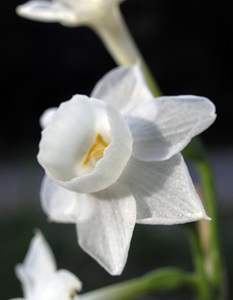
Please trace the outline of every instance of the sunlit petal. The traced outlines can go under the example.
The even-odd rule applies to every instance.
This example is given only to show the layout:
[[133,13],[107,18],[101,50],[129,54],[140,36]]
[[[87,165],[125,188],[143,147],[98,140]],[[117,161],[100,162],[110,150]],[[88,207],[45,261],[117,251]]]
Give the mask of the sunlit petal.
[[128,190],[122,184],[114,184],[113,186],[100,192],[93,194],[83,196],[81,205],[84,213],[82,218],[78,220],[77,226],[78,238],[80,246],[95,259],[112,275],[117,275],[121,273],[126,262],[131,239],[136,219],[136,206],[134,198]]

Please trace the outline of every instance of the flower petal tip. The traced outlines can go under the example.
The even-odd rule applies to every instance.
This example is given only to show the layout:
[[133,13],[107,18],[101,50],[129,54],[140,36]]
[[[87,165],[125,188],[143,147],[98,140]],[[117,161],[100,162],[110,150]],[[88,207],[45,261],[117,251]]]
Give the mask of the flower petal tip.
[[34,1],[30,1],[24,4],[18,5],[16,8],[16,14],[21,17],[31,19],[33,19],[34,11],[34,5],[35,7]]
[[17,15],[22,16],[23,16],[23,12],[24,10],[23,5],[18,5],[20,6],[17,6],[15,10]]
[[203,220],[212,221],[212,218],[211,218],[206,215],[203,217]]
[[212,220],[206,213],[202,211],[202,212],[199,213],[195,216],[197,217],[192,220],[194,221],[203,221],[201,220],[211,221]]

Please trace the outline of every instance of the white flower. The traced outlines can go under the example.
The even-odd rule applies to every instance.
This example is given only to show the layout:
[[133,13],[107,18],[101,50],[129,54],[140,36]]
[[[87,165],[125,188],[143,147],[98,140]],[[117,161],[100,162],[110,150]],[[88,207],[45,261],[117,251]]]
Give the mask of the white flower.
[[[21,300],[60,300],[80,299],[76,296],[76,292],[81,290],[82,285],[79,279],[73,274],[66,270],[56,270],[56,262],[49,246],[40,232],[37,231],[30,244],[29,249],[23,263],[16,266],[16,274],[22,285],[24,296]],[[19,298],[10,300],[20,300]]]
[[65,25],[71,26],[86,25],[94,25],[102,20],[111,10],[111,9],[116,5],[125,0],[31,0],[23,4],[18,6],[16,10],[19,15],[26,18],[38,21],[47,22],[59,22]]
[[40,120],[44,127],[38,157],[40,163],[44,168],[47,174],[43,182],[41,193],[42,205],[44,210],[52,221],[76,223],[78,239],[80,246],[103,266],[110,273],[114,275],[121,273],[126,262],[130,243],[135,223],[150,224],[179,224],[208,218],[192,183],[186,166],[180,152],[189,142],[192,137],[200,133],[212,124],[216,117],[214,105],[206,98],[194,96],[175,96],[154,98],[145,84],[138,67],[119,67],[107,74],[96,86],[90,98],[82,95],[76,95],[70,100],[61,104],[59,108],[44,114]]

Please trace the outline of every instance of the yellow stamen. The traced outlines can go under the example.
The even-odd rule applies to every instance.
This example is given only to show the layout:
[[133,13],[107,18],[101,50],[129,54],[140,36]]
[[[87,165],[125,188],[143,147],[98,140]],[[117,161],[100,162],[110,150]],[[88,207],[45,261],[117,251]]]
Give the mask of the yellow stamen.
[[93,158],[101,158],[103,155],[105,149],[108,145],[108,144],[99,133],[97,133],[95,139],[94,143],[93,143],[84,157],[81,163],[81,165],[85,165]]
[[75,295],[77,295],[77,290],[76,289],[72,289],[69,293],[69,297],[72,298],[74,298]]

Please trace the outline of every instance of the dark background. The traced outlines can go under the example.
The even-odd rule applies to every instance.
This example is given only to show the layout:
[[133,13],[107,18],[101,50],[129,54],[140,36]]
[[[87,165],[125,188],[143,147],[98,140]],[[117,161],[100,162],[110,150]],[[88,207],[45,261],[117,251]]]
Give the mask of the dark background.
[[[216,146],[227,146],[232,144],[232,122],[233,48],[232,44],[233,34],[233,2],[229,0],[218,2],[213,1],[181,0],[128,0],[123,3],[121,8],[134,38],[150,67],[162,90],[165,95],[180,94],[196,94],[208,97],[217,105],[218,121],[203,135],[205,140],[210,144]],[[98,79],[116,65],[96,35],[88,27],[68,28],[58,24],[48,24],[22,19],[15,14],[15,7],[25,1],[5,1],[1,0],[0,9],[0,18],[1,46],[0,50],[1,68],[1,140],[4,141],[3,147],[8,149],[13,144],[37,142],[40,136],[40,129],[38,123],[38,119],[44,109],[69,99],[75,93],[89,94]]]
[[[14,269],[15,264],[22,261],[33,233],[33,229],[37,227],[42,230],[55,252],[59,268],[66,268],[78,275],[84,283],[84,291],[96,288],[109,283],[139,275],[158,267],[176,265],[187,270],[193,270],[193,265],[187,240],[181,226],[164,227],[158,226],[136,226],[127,266],[121,278],[111,277],[77,246],[74,225],[49,224],[39,205],[39,189],[43,172],[35,161],[40,137],[39,117],[46,108],[59,105],[63,101],[70,99],[72,95],[78,93],[89,94],[97,81],[108,71],[116,65],[96,35],[87,27],[67,28],[57,24],[45,24],[20,18],[15,13],[15,7],[25,1],[7,0],[0,0],[0,28],[1,44],[0,48],[1,100],[0,137],[1,141],[0,158],[0,247],[0,300],[22,295],[20,285],[15,276]],[[215,149],[221,159],[226,151],[232,153],[232,142],[233,60],[233,2],[229,0],[218,1],[182,0],[127,0],[120,6],[134,38],[165,95],[194,94],[208,97],[216,104],[218,120],[201,136],[211,154]],[[226,206],[221,205],[220,220],[221,243],[226,263],[229,282],[233,281],[233,238],[231,234],[233,223],[233,207],[228,202]],[[148,299],[193,299],[182,292],[176,296],[153,297]],[[232,170],[227,176],[231,180]],[[226,164],[230,165],[227,159]]]

